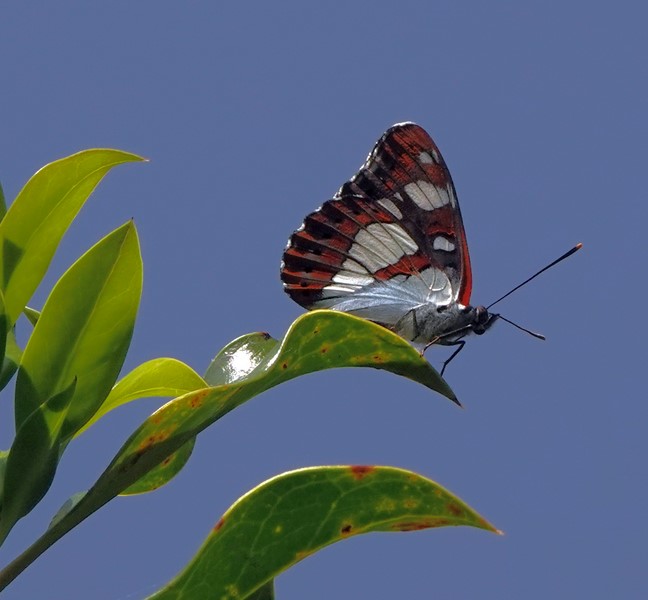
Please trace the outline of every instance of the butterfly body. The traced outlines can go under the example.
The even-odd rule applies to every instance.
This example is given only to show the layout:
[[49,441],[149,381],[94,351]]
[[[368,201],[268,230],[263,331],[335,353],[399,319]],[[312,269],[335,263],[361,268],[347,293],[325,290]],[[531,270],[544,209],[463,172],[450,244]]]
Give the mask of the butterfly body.
[[391,329],[402,337],[410,341],[415,345],[427,346],[431,344],[454,345],[462,338],[471,333],[481,335],[493,325],[499,315],[489,313],[483,306],[475,307],[456,304],[449,305],[441,310],[436,305],[429,303],[416,307],[404,315]]
[[382,136],[357,174],[342,186],[335,196],[305,218],[303,225],[291,236],[283,257],[281,276],[285,291],[297,302],[308,309],[325,308],[347,312],[381,324],[415,344],[424,347],[431,344],[463,345],[462,338],[469,333],[483,334],[498,318],[483,307],[470,307],[472,279],[469,255],[462,219],[453,182],[439,150],[428,134],[415,123],[401,123],[393,126]]

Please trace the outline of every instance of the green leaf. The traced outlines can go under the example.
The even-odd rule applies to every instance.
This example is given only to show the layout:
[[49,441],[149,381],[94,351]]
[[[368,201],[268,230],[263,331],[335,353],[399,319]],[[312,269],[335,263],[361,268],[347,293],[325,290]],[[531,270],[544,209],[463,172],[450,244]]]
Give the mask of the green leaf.
[[178,360],[171,358],[156,358],[140,365],[121,379],[112,389],[107,397],[89,421],[77,431],[77,436],[86,431],[89,427],[106,414],[118,407],[141,398],[160,397],[176,397],[197,389],[203,388],[208,385],[192,368]]
[[35,410],[19,429],[7,457],[2,510],[0,514],[0,543],[2,543],[15,523],[22,517],[30,512],[46,493],[50,486],[57,468],[62,440],[61,435],[66,413],[75,392],[77,380],[73,379],[65,388],[51,397]]
[[46,165],[32,177],[18,195],[0,223],[0,288],[4,291],[8,317],[11,324],[15,322],[44,275],[63,235],[90,194],[105,175],[112,167],[127,162],[145,160],[136,155],[112,149],[92,149],[81,152]]
[[313,467],[282,474],[262,484],[239,499],[223,516],[187,567],[170,583],[151,597],[156,599],[204,597],[226,599],[246,598],[284,570],[322,548],[355,535],[371,532],[411,531],[444,526],[470,526],[496,532],[497,530],[458,498],[434,482],[412,472],[390,467],[341,467]]
[[232,383],[191,392],[168,403],[148,418],[128,440],[99,480],[97,492],[113,495],[128,487],[208,426],[247,400],[280,383],[310,372],[331,368],[368,366],[406,376],[456,401],[454,394],[427,361],[405,340],[387,329],[368,321],[345,313],[321,310],[308,312],[295,321],[280,344],[267,344],[271,351],[260,361],[260,353],[251,351],[248,342],[258,351],[261,334],[253,334],[234,341],[220,354],[229,356],[229,377],[236,377],[236,373],[247,373]]
[[90,419],[106,398],[121,368],[130,342],[142,288],[142,263],[134,224],[128,222],[107,236],[88,251],[63,275],[50,294],[23,354],[16,384],[16,430],[46,400],[65,389],[71,379],[77,378],[77,386],[67,412],[62,435],[67,440]]

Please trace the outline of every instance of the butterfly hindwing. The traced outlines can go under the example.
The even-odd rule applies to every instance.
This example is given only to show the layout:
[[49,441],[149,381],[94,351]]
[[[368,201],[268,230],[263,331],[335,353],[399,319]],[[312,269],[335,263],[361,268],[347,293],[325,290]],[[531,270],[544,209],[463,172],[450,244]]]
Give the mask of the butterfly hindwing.
[[412,123],[403,123],[392,127],[382,136],[357,174],[340,188],[336,196],[306,218],[302,227],[292,235],[284,254],[281,272],[285,290],[296,301],[307,308],[332,308],[349,312],[389,325],[395,324],[411,309],[424,303],[447,305],[454,302],[468,304],[471,284],[470,264],[461,217],[452,180],[438,149],[424,129]]

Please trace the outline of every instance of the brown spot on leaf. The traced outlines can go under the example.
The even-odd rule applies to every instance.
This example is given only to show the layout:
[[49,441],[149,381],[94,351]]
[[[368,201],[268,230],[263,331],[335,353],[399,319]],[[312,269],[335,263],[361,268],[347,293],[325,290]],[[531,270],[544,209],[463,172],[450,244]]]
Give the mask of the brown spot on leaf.
[[206,396],[210,393],[209,390],[205,390],[199,393],[194,394],[188,399],[190,408],[194,409],[201,406]]
[[288,368],[288,364],[289,363],[285,362],[281,364],[283,370],[284,368],[284,370]]
[[172,461],[174,457],[174,455],[171,455],[164,459],[164,460],[162,463],[163,466],[168,466]]
[[342,535],[349,535],[352,531],[353,528],[351,524],[346,524],[340,530]]
[[142,453],[155,443],[155,436],[149,436],[149,437],[142,441],[138,448],[138,453]]
[[457,504],[450,502],[446,505],[447,510],[453,515],[455,516],[459,516],[463,514],[463,510]]
[[140,444],[138,448],[138,452],[142,453],[148,450],[152,446],[165,440],[169,437],[170,433],[171,432],[167,429],[161,430],[149,436],[144,440]]
[[320,332],[319,328],[315,328],[313,331],[314,336],[315,335],[319,333]]
[[327,353],[329,349],[327,346],[323,346],[320,351],[323,354]]
[[222,528],[222,525],[223,527],[225,521],[223,517],[214,525],[213,530],[215,532]]
[[392,526],[394,530],[404,532],[421,530],[434,527],[438,527],[451,524],[450,519],[440,518],[435,518],[431,519],[427,519],[416,522],[409,522],[397,523]]
[[357,481],[363,478],[376,469],[374,466],[362,465],[351,465],[350,469],[353,476]]
[[270,339],[271,335],[267,332],[259,332],[262,337],[266,340]]
[[373,358],[376,363],[380,363],[384,362],[384,358],[381,354],[377,354],[373,356]]

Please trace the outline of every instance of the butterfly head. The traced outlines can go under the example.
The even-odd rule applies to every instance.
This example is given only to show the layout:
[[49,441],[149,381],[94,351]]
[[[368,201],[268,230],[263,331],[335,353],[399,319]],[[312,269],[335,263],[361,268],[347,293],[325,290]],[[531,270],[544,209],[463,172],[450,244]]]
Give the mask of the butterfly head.
[[475,335],[482,335],[493,325],[498,318],[500,314],[490,313],[486,307],[482,306],[474,307],[466,307],[472,310],[473,318],[470,328]]
[[487,308],[483,306],[464,306],[458,305],[454,311],[456,315],[452,322],[446,325],[446,330],[439,333],[440,339],[438,343],[443,344],[451,344],[471,333],[481,335],[490,329],[500,315],[489,312]]

